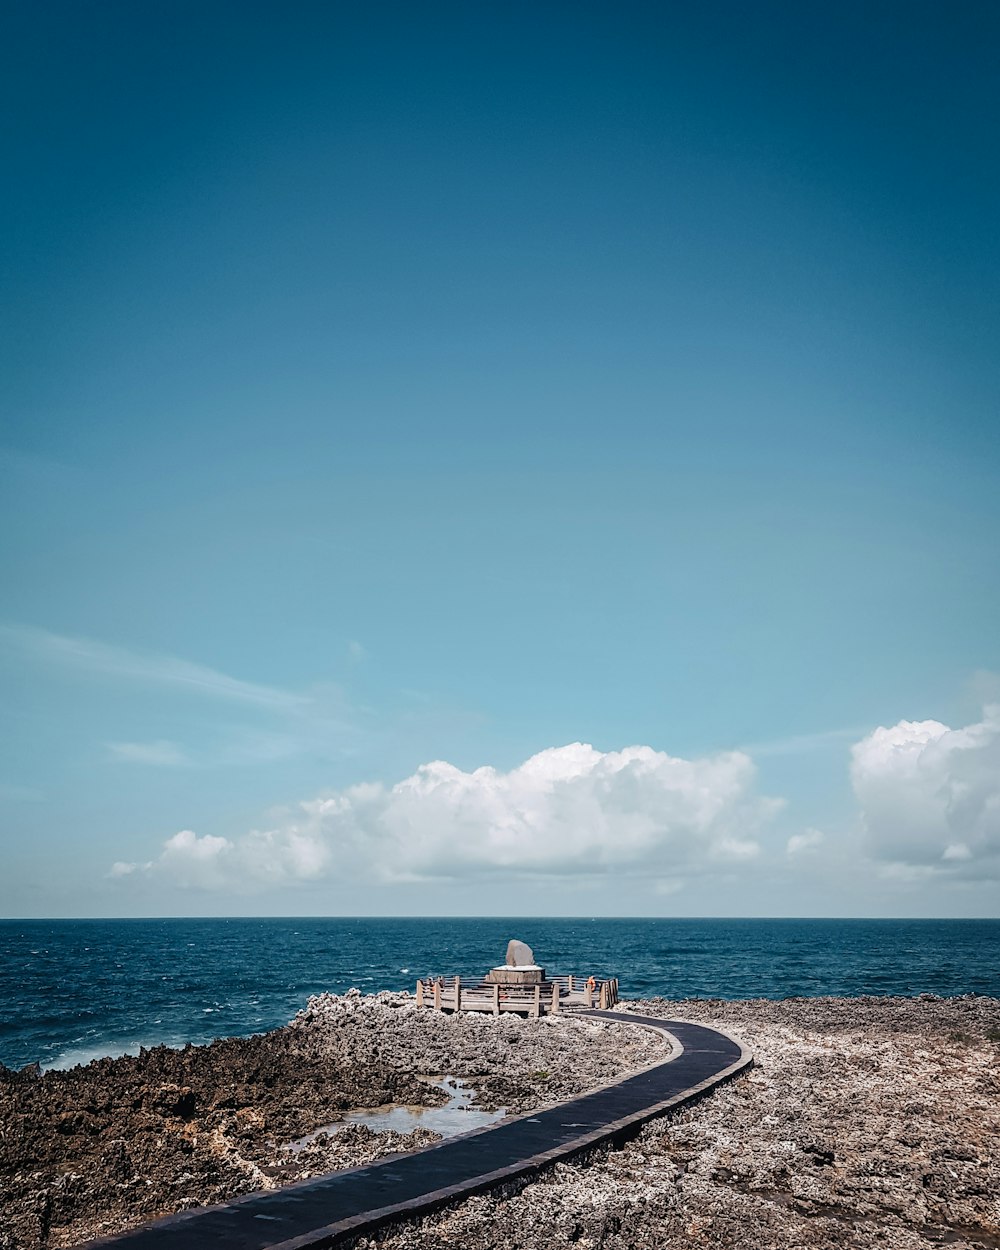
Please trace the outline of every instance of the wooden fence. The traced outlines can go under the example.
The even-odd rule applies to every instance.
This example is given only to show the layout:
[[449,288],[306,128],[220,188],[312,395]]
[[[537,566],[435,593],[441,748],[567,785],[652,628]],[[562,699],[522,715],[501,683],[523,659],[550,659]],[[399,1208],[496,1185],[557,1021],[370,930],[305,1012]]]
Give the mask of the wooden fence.
[[619,1000],[617,978],[602,979],[571,976],[555,976],[535,986],[515,986],[483,981],[463,986],[459,975],[447,979],[440,977],[416,981],[416,1001],[418,1006],[450,1011],[482,1011],[499,1015],[505,1011],[533,1017],[556,1013],[566,1009],[598,1007],[605,1010],[612,1008]]

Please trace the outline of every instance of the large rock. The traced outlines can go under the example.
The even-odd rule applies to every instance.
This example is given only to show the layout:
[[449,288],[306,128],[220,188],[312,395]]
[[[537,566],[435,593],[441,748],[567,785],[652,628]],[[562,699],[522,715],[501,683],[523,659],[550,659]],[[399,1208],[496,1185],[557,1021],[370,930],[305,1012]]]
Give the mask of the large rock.
[[532,950],[526,943],[516,940],[511,940],[508,944],[506,955],[506,965],[510,967],[535,967],[535,960]]

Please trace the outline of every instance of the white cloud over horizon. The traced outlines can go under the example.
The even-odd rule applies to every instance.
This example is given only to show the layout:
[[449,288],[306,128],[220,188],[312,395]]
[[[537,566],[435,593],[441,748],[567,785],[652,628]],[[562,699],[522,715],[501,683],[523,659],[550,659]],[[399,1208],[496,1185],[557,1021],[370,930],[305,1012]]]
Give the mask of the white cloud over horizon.
[[[990,881],[1000,876],[1000,707],[990,706],[977,723],[955,730],[938,721],[904,721],[869,732],[849,749],[850,778],[858,806],[856,816],[837,830],[776,822],[786,800],[760,794],[756,764],[745,752],[731,751],[686,760],[642,745],[604,753],[582,742],[543,750],[507,772],[486,766],[467,772],[443,760],[428,762],[397,783],[365,782],[301,802],[274,826],[227,838],[186,829],[172,835],[148,862],[116,862],[109,876],[191,889],[246,894],[294,884],[354,881],[374,886],[429,882],[559,881],[564,887],[610,877],[642,883],[656,894],[676,893],[697,879],[711,886],[753,872],[804,884],[840,878],[847,884],[864,868],[887,883]],[[162,754],[167,763],[172,743],[152,743],[138,749]],[[134,757],[135,744],[117,744]]]
[[889,728],[879,727],[852,748],[851,780],[860,806],[867,852],[899,878],[934,875],[989,879],[1000,876],[1000,704],[986,706],[980,721],[956,730],[938,721],[901,721]]
[[609,871],[664,881],[745,867],[761,854],[756,834],[782,808],[783,801],[756,793],[756,767],[747,755],[736,751],[686,761],[642,745],[604,754],[589,745],[578,743],[542,751],[506,773],[486,766],[467,773],[444,761],[430,762],[396,785],[361,784],[300,804],[294,818],[271,830],[256,830],[232,839],[181,831],[166,841],[158,857],[145,864],[118,862],[110,873],[114,877],[153,876],[187,888],[252,890],[289,882],[323,880],[351,872],[382,883],[488,877],[584,877]]

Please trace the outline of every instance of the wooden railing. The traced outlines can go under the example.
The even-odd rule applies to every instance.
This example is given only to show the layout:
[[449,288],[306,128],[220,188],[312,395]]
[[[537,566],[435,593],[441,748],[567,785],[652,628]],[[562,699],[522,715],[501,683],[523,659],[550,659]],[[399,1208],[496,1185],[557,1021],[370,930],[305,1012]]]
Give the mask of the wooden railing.
[[581,978],[571,974],[567,976],[554,976],[535,986],[515,986],[483,981],[472,985],[463,985],[459,976],[446,979],[441,977],[418,980],[416,984],[416,1001],[418,1006],[450,1011],[471,1011],[492,1012],[495,1016],[507,1011],[535,1017],[577,1007],[611,1009],[619,1000],[618,979]]

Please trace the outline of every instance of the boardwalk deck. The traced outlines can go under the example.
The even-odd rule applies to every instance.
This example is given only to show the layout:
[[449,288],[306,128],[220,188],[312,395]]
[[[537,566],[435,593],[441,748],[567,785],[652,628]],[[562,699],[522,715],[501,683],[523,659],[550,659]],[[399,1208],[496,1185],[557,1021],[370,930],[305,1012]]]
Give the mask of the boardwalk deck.
[[416,1002],[418,1006],[448,1011],[477,1011],[498,1015],[506,1012],[535,1017],[569,1010],[592,1009],[609,1010],[619,1001],[618,977],[597,980],[590,988],[588,977],[552,976],[535,986],[502,985],[484,980],[474,984],[462,983],[460,977],[438,978],[416,981]]
[[488,1128],[449,1139],[422,1150],[237,1200],[224,1206],[186,1212],[91,1246],[114,1246],[122,1250],[321,1250],[503,1183],[532,1176],[546,1166],[624,1137],[654,1116],[687,1103],[752,1063],[752,1057],[739,1042],[717,1031],[693,1023],[598,1011],[587,1014],[660,1030],[675,1048],[669,1057],[607,1086],[529,1115],[508,1118]]

